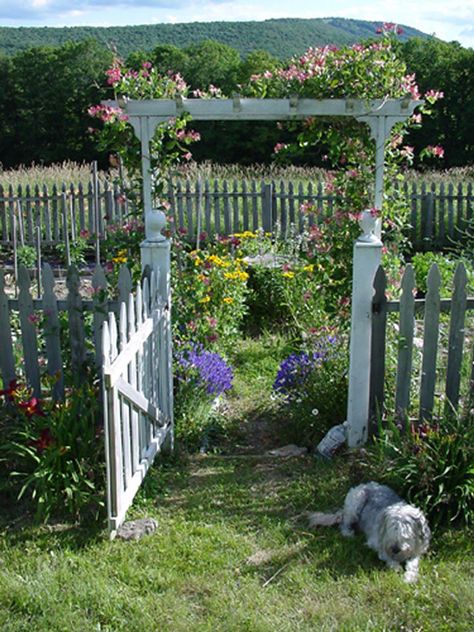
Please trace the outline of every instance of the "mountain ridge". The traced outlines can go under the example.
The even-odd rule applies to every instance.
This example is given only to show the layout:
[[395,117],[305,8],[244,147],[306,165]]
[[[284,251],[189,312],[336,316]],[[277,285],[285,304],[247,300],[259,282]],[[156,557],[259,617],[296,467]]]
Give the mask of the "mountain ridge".
[[[86,26],[70,27],[0,27],[0,54],[13,55],[22,50],[36,46],[58,46],[70,41],[76,41],[91,38],[114,50],[123,57],[136,50],[152,50],[157,44],[172,44],[180,48],[208,39],[212,39],[228,45],[238,50],[242,57],[255,50],[264,50],[281,59],[285,59],[301,53],[311,46],[321,46],[330,44],[339,46],[351,44],[376,36],[375,31],[380,22],[342,18],[274,18],[262,21],[166,23],[123,26],[95,27]],[[408,26],[400,25],[403,29],[402,40],[417,37],[428,38],[427,34]]]

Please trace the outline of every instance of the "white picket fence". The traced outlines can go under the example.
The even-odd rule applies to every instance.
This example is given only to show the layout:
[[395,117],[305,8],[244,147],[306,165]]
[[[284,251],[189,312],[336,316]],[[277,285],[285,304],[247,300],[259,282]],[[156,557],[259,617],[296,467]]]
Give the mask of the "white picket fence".
[[[300,208],[302,204],[312,202],[322,217],[331,216],[340,201],[323,183],[256,180],[176,180],[168,182],[163,195],[171,204],[170,214],[174,217],[170,229],[184,231],[189,239],[194,241],[199,232],[226,235],[241,231],[263,229],[269,233],[278,222],[282,235],[287,235],[291,225],[301,229],[306,219]],[[97,263],[100,258],[100,245],[111,226],[120,226],[129,220],[133,207],[117,184],[94,180],[85,184],[58,184],[49,189],[45,186],[17,187],[0,185],[0,245],[16,249],[22,246],[36,247],[39,254],[42,249],[63,244],[67,261],[71,258],[70,251],[79,235],[86,235],[90,247],[95,246]],[[469,182],[455,184],[406,182],[395,185],[398,195],[410,208],[410,225],[405,232],[416,250],[442,249],[460,240],[473,219],[474,201],[473,184]]]
[[[99,370],[102,364],[101,343],[102,324],[109,311],[119,312],[121,302],[126,301],[133,286],[130,272],[126,266],[121,267],[117,283],[112,289],[117,296],[117,300],[110,300],[108,296],[110,288],[103,269],[97,265],[93,271],[89,288],[92,292],[92,298],[85,298],[79,271],[74,266],[68,267],[66,281],[67,295],[59,299],[57,281],[50,264],[44,264],[41,273],[41,281],[34,289],[28,270],[20,265],[18,277],[9,287],[6,281],[7,273],[0,265],[0,381],[5,389],[15,378],[31,387],[34,397],[52,397],[56,400],[64,400],[64,372],[70,373],[78,383],[82,380],[87,365],[94,364]],[[52,388],[40,377],[45,372],[54,378]],[[90,326],[86,328],[85,324],[86,314],[90,314]],[[61,326],[61,313],[65,315],[64,332]],[[65,344],[66,336],[70,344]]]
[[102,330],[104,412],[107,479],[107,500],[109,533],[111,538],[115,536],[143,480],[157,453],[165,446],[171,449],[173,445],[173,411],[172,388],[171,329],[169,302],[164,301],[159,294],[154,274],[145,278],[142,287],[138,286],[135,295],[130,293],[127,302],[122,302],[118,324],[114,313],[110,312]]

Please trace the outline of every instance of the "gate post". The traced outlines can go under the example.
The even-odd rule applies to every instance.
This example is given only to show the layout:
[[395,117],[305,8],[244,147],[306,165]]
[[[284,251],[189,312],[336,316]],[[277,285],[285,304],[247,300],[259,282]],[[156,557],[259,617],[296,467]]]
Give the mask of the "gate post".
[[166,217],[163,211],[152,209],[145,212],[145,240],[140,244],[141,254],[141,261],[142,271],[147,266],[156,273],[159,295],[165,304],[169,302],[170,279],[170,242],[161,232],[164,228],[166,224]]
[[166,216],[161,210],[155,209],[145,210],[145,240],[140,244],[141,254],[141,262],[142,272],[147,265],[156,275],[158,294],[164,307],[164,313],[159,330],[156,334],[158,355],[157,364],[152,365],[158,367],[158,375],[153,375],[152,379],[158,381],[160,385],[158,389],[160,409],[164,412],[170,423],[169,432],[162,451],[172,451],[174,447],[173,394],[172,349],[171,318],[170,289],[170,241],[161,233],[166,224]]
[[354,244],[353,259],[353,281],[351,311],[350,353],[348,405],[347,417],[348,425],[347,438],[348,446],[352,448],[361,446],[366,442],[368,434],[370,383],[371,332],[372,322],[371,316],[374,278],[381,261],[382,242],[374,233],[376,226],[376,219],[370,210],[364,210],[359,221],[362,233]]

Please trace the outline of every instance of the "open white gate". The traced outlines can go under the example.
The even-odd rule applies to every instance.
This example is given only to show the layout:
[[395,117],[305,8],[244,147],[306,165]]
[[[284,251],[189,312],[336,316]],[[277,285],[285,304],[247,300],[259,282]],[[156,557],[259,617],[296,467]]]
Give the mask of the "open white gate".
[[157,453],[165,443],[171,447],[173,443],[173,415],[170,314],[168,302],[163,301],[156,289],[155,277],[152,273],[150,284],[146,277],[142,287],[138,286],[135,295],[130,294],[127,303],[122,301],[118,325],[114,312],[109,313],[108,321],[104,322],[102,335],[105,442],[107,477],[107,506],[109,535],[113,538]]

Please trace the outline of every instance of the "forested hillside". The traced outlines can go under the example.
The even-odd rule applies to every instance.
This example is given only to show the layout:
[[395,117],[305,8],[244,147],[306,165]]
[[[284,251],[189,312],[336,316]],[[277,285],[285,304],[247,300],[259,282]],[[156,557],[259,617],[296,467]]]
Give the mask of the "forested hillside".
[[[42,46],[20,51],[13,55],[0,55],[0,170],[20,164],[43,163],[48,164],[65,160],[88,161],[98,158],[103,166],[108,165],[108,154],[100,151],[97,145],[94,128],[95,122],[87,113],[89,107],[115,95],[107,83],[106,71],[112,64],[113,52],[92,39],[78,42],[68,42],[58,47]],[[444,148],[444,158],[436,163],[439,168],[472,164],[474,159],[474,49],[432,38],[412,38],[396,45],[398,56],[405,61],[408,73],[416,73],[422,94],[428,90],[443,91],[445,96],[435,105],[432,117],[427,118],[422,128],[405,140],[418,153],[424,146],[441,144]],[[281,68],[283,62],[265,50],[256,50],[242,58],[237,49],[218,41],[206,40],[183,47],[162,43],[147,51],[135,50],[125,60],[130,67],[137,69],[151,63],[160,73],[179,72],[192,89],[206,90],[210,84],[222,88],[224,94],[230,95],[248,82],[252,75]],[[290,142],[273,122],[248,121],[240,123],[199,121],[192,125],[201,134],[202,140],[192,151],[196,161],[208,160],[246,164],[270,161],[276,142]],[[320,164],[325,147],[319,147],[301,157],[305,164]]]
[[[62,28],[42,27],[22,27],[18,28],[0,27],[0,53],[10,55],[31,47],[51,45],[58,46],[70,41],[78,41],[90,38],[116,50],[122,56],[126,56],[133,51],[140,50],[148,51],[160,44],[171,44],[181,48],[203,40],[212,39],[233,47],[243,56],[254,50],[265,50],[274,56],[283,59],[302,53],[309,47],[330,44],[338,45],[351,44],[374,36],[375,30],[379,23],[366,21],[340,18],[316,18],[314,19],[275,19],[258,22],[201,22],[174,24],[159,24],[119,27],[66,27]],[[402,40],[415,36],[427,37],[422,33],[412,28],[403,26]]]

